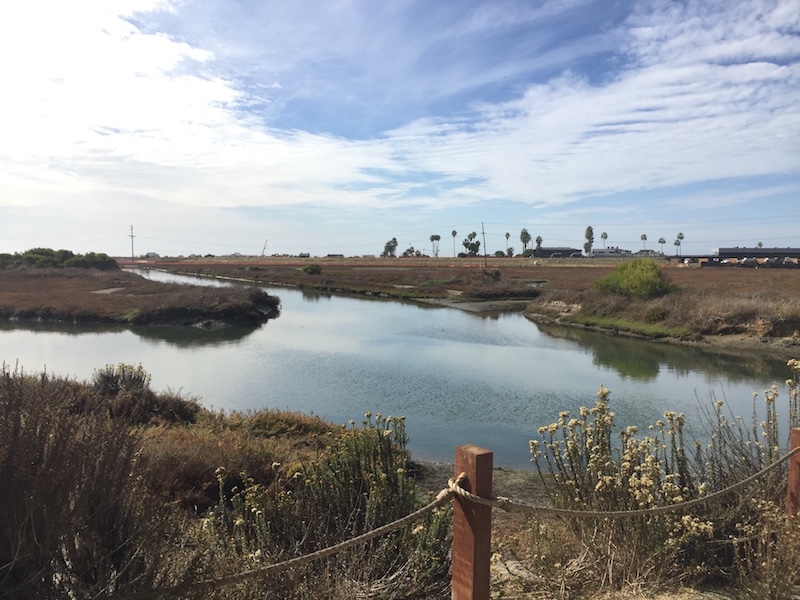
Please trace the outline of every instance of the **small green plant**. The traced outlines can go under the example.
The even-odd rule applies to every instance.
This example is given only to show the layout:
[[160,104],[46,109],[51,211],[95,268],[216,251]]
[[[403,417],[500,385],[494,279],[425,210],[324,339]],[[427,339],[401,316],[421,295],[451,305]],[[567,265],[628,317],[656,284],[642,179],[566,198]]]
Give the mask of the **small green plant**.
[[633,259],[622,263],[613,270],[610,274],[595,281],[594,287],[603,292],[638,298],[647,299],[661,297],[675,290],[675,286],[667,281],[659,265],[651,259]]
[[310,275],[317,275],[321,274],[322,270],[320,265],[315,263],[311,263],[302,267],[303,272]]

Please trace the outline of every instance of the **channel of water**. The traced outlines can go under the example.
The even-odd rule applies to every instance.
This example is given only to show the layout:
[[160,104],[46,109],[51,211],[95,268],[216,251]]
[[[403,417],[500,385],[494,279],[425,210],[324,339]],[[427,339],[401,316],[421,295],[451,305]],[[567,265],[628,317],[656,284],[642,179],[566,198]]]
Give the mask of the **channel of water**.
[[[199,399],[204,406],[228,410],[286,409],[316,414],[335,423],[361,422],[366,412],[405,417],[414,459],[451,462],[455,445],[474,443],[494,451],[496,466],[530,469],[528,443],[539,428],[556,420],[560,411],[578,412],[580,407],[593,405],[600,384],[610,389],[617,425],[645,427],[661,417],[667,409],[686,413],[689,424],[699,425],[698,411],[710,407],[713,399],[725,399],[733,413],[749,418],[753,411],[753,396],[776,384],[781,388],[789,374],[784,361],[753,355],[731,356],[690,348],[647,342],[552,325],[535,325],[519,314],[483,315],[400,302],[346,297],[282,288],[265,288],[281,298],[281,316],[256,329],[203,330],[175,327],[108,327],[65,324],[4,322],[0,326],[0,359],[8,365],[18,364],[29,373],[45,370],[86,381],[104,364],[140,364],[151,374],[154,390],[172,389]],[[155,280],[227,285],[218,281],[146,271],[142,274]]]

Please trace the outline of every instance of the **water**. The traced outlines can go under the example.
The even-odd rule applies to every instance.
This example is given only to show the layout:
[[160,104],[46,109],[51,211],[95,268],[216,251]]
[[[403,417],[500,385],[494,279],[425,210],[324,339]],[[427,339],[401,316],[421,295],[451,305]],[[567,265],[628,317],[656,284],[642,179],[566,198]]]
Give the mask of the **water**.
[[[529,468],[528,443],[539,427],[555,421],[559,412],[593,404],[599,385],[609,388],[618,425],[646,425],[660,418],[665,410],[685,411],[690,417],[713,398],[726,398],[735,413],[747,416],[752,412],[752,394],[784,381],[788,375],[785,362],[754,356],[733,357],[555,326],[537,326],[517,314],[488,316],[390,301],[367,300],[278,288],[266,289],[281,298],[281,316],[256,329],[199,330],[176,327],[114,327],[8,323],[0,324],[0,360],[21,366],[28,372],[47,371],[84,380],[105,364],[141,364],[152,376],[153,389],[179,391],[184,395],[198,398],[205,406],[229,410],[247,410],[268,407],[312,413],[337,423],[360,422],[367,411],[406,417],[411,449],[415,459],[450,462],[456,445],[473,443],[494,451],[496,465],[512,468]],[[213,285],[226,284],[150,271],[144,275],[159,280],[200,282]]]

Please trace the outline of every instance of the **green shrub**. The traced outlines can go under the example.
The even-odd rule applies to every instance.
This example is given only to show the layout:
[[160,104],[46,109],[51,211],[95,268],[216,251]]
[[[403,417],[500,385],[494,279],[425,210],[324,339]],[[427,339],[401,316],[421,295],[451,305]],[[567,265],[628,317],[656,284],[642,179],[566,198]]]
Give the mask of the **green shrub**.
[[119,266],[115,260],[104,253],[89,252],[83,255],[75,254],[71,251],[62,249],[56,251],[49,248],[34,248],[21,253],[0,255],[0,269],[29,267],[40,268],[55,267],[94,268],[102,270],[108,270],[119,269]]
[[319,264],[312,263],[306,265],[302,267],[303,272],[310,275],[316,275],[320,274],[322,270]]
[[675,290],[675,286],[667,281],[659,265],[651,259],[633,259],[622,263],[613,270],[610,274],[595,281],[594,287],[601,291],[626,296],[645,299],[661,297]]

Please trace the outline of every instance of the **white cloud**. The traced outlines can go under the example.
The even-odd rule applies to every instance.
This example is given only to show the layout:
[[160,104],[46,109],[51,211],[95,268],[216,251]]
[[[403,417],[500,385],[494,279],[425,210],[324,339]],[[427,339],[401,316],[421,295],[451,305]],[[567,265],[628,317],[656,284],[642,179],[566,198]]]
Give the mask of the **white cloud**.
[[[800,122],[796,101],[800,91],[800,9],[797,0],[647,4],[615,31],[587,29],[577,37],[566,36],[566,16],[593,2],[548,2],[525,14],[517,3],[481,4],[458,20],[446,2],[415,30],[420,14],[398,4],[367,8],[358,1],[338,3],[309,15],[309,4],[271,6],[230,7],[236,21],[224,21],[228,4],[179,5],[153,1],[67,3],[52,1],[16,2],[0,8],[0,53],[17,58],[0,62],[0,163],[0,207],[90,202],[119,197],[145,199],[170,214],[184,207],[317,207],[377,211],[406,207],[419,211],[505,200],[541,209],[608,195],[717,180],[798,174]],[[375,113],[399,111],[405,98],[414,102],[429,94],[441,113],[425,107],[423,118],[391,116],[405,125],[359,140],[304,127],[303,100],[315,99],[313,108],[336,113],[372,101]],[[475,89],[506,85],[515,84],[466,104],[449,106],[443,101]],[[526,27],[523,50],[498,45],[496,34]],[[180,35],[166,30],[153,15],[188,23]],[[721,194],[707,201],[715,206],[741,204],[743,196]],[[297,125],[279,129],[275,116],[294,109]],[[579,68],[586,57],[599,57],[595,74]],[[621,43],[625,54],[609,57],[613,42]],[[474,55],[471,43],[487,41]]]

